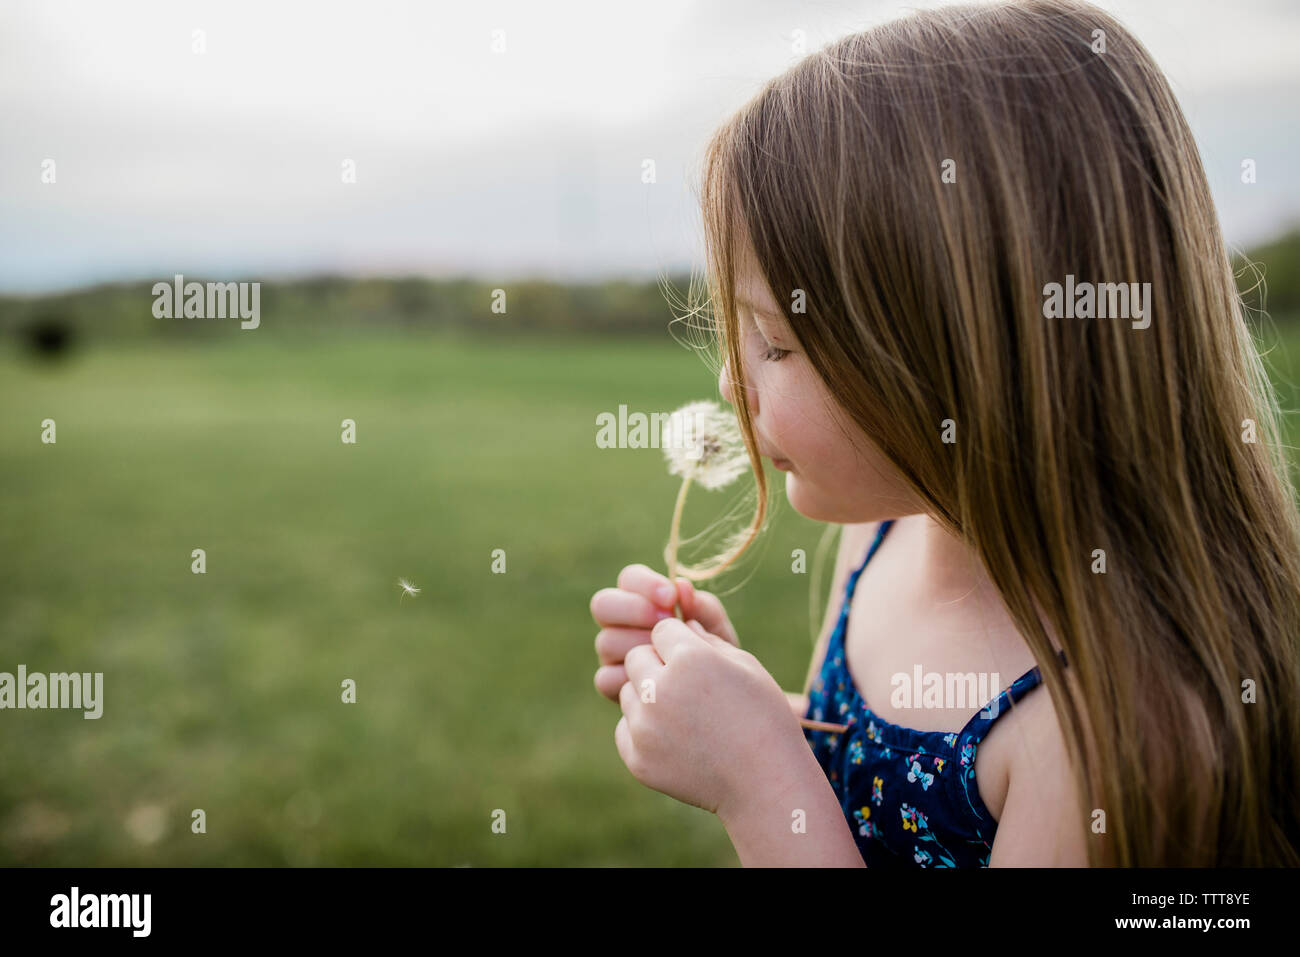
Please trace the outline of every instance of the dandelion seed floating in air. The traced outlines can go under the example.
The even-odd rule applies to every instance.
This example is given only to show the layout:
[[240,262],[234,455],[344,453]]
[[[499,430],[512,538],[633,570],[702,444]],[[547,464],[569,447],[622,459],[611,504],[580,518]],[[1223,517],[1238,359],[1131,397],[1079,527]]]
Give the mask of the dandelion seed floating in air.
[[422,590],[405,579],[399,579],[398,584],[402,592],[399,596],[399,600],[407,595],[416,596]]
[[680,525],[686,495],[692,481],[709,490],[720,489],[730,484],[751,467],[739,425],[734,413],[711,401],[696,401],[681,407],[671,414],[660,435],[661,444],[668,462],[670,474],[683,476],[683,482],[676,501],[668,544],[665,551],[669,580],[675,583]]

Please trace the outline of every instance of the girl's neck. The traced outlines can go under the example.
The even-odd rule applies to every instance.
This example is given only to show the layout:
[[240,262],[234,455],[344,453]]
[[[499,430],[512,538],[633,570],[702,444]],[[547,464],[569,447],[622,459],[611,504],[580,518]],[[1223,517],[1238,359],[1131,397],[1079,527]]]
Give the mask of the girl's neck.
[[945,605],[961,602],[964,607],[982,606],[1001,607],[1001,599],[974,551],[944,529],[927,514],[919,513],[897,519],[887,538],[898,538],[899,551],[907,554],[903,560],[910,570],[907,579],[915,589],[912,597],[920,606]]
[[[886,538],[897,536],[898,566],[904,571],[894,597],[897,603],[911,610],[907,613],[926,618],[948,611],[982,622],[981,628],[991,628],[996,624],[1005,625],[1017,644],[1024,641],[997,589],[974,551],[944,530],[925,513],[898,518]],[[1059,652],[1064,648],[1055,630],[1045,619],[1041,608],[1035,603],[1039,620],[1046,632],[1049,643]]]

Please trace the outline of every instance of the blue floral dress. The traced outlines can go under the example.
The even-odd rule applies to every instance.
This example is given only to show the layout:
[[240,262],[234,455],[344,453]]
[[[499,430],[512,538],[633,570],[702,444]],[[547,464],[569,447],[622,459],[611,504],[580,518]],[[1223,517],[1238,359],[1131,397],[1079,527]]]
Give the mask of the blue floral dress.
[[824,663],[810,690],[807,719],[849,726],[845,732],[805,729],[805,735],[837,795],[866,865],[873,867],[987,867],[997,824],[978,793],[974,768],[977,749],[995,720],[1042,680],[1036,667],[1008,686],[969,720],[961,732],[923,732],[886,722],[867,708],[845,665],[844,644],[851,600],[857,581],[894,521],[882,522],[862,564],[850,574],[838,623],[830,638]]

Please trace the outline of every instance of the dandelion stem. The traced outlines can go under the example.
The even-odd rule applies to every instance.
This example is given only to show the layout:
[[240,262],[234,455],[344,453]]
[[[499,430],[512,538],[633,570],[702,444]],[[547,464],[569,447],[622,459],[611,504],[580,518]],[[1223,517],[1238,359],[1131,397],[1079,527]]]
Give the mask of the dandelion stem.
[[[668,577],[675,590],[677,586],[676,575],[680,525],[686,497],[691,481],[691,477],[688,473],[682,484],[676,502],[672,522],[668,547]],[[675,615],[677,610],[677,599],[674,599],[673,611]]]
[[798,718],[799,722],[801,726],[812,730],[819,730],[840,733],[847,731],[849,727],[848,725],[839,724],[817,721],[812,719]]

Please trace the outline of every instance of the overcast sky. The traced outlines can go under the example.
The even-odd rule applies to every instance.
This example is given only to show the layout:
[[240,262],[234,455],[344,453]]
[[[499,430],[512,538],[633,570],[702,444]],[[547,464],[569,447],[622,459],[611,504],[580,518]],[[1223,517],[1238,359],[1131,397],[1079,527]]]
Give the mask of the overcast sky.
[[[707,135],[766,80],[797,61],[791,37],[802,29],[809,51],[848,33],[934,3],[741,0],[626,2],[271,2],[267,0],[72,2],[0,2],[0,292],[33,292],[116,279],[154,279],[180,272],[212,278],[268,279],[309,272],[445,275],[467,273],[502,282],[528,275],[560,278],[647,277],[699,263],[701,236],[692,186]],[[1289,0],[1128,0],[1100,3],[1133,29],[1169,75],[1198,138],[1229,243],[1248,246],[1300,221],[1300,143],[1295,116],[1300,96],[1300,4]],[[1258,163],[1258,183],[1239,183],[1243,156]],[[656,162],[657,183],[640,182],[645,158]],[[356,184],[342,183],[342,163],[356,161]],[[56,182],[42,183],[42,163],[53,159]],[[505,52],[493,52],[494,30],[504,31]],[[207,52],[193,52],[197,29]]]

